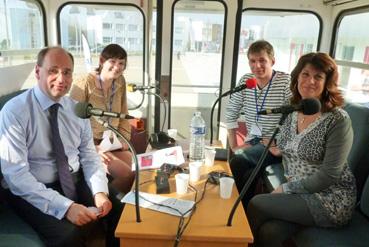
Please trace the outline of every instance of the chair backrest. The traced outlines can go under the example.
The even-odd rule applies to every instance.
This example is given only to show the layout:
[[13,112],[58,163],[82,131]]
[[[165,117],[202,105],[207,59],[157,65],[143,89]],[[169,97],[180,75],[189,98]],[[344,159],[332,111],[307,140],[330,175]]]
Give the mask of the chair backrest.
[[357,104],[351,103],[346,103],[344,108],[347,112],[351,118],[352,126],[354,134],[354,138],[352,147],[348,157],[348,162],[351,169],[356,179],[357,188],[358,192],[358,200],[362,192],[364,184],[367,179],[369,172],[369,108]]
[[[7,101],[8,101],[12,98],[22,93],[27,90],[19,90],[17,91],[16,91],[12,93],[7,94],[0,97],[0,112],[1,110]],[[1,167],[1,163],[0,165],[0,183],[2,179]],[[1,183],[0,185],[1,187]]]
[[4,95],[3,94],[0,98],[0,110],[2,109],[6,102],[13,98],[14,97],[24,92],[25,91],[27,90],[25,89],[21,90],[20,90]]

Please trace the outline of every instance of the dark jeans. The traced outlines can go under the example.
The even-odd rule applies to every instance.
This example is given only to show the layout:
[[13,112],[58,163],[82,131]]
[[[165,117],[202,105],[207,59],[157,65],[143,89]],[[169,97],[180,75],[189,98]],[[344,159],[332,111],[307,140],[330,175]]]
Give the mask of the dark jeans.
[[[246,149],[241,150],[237,150],[234,155],[230,161],[230,166],[238,191],[240,192],[246,183],[251,174],[253,170],[256,166],[264,150],[265,146],[256,140],[255,142],[251,144],[252,146]],[[242,200],[243,205],[245,210],[246,210],[248,204],[252,197],[253,197],[257,182],[261,176],[263,169],[261,169],[250,186]],[[269,151],[262,166],[262,168],[272,164],[281,163],[281,158],[274,156]]]
[[[106,238],[106,246],[119,246],[119,239],[114,238],[114,232],[124,206],[116,197],[118,193],[109,185],[109,198],[113,205],[113,207],[109,214],[99,221],[90,223],[83,226],[78,226],[73,224],[65,218],[60,220],[44,213],[20,197],[14,195],[8,190],[5,191],[6,198],[8,202],[19,216],[22,218],[37,231],[41,238],[47,246],[87,246],[86,244],[87,240],[94,238],[98,233],[105,232]],[[76,182],[76,186],[78,198],[77,202],[86,206],[94,206],[94,203],[92,194],[84,179],[83,178]],[[53,183],[53,184],[47,186],[60,192],[61,188],[59,183]]]

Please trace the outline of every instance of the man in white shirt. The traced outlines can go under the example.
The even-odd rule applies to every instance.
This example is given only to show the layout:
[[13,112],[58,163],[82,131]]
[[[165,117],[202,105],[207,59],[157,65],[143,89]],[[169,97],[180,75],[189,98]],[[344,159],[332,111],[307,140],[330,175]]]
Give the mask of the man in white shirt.
[[[35,70],[35,74],[38,81],[37,85],[9,101],[1,111],[0,120],[1,169],[4,177],[2,184],[4,188],[9,188],[6,193],[8,201],[19,215],[37,231],[47,246],[83,246],[88,234],[87,229],[91,228],[92,223],[103,217],[108,221],[107,242],[108,246],[119,245],[119,241],[114,238],[114,230],[123,206],[119,203],[114,203],[115,210],[112,210],[112,203],[109,197],[108,181],[99,157],[95,149],[89,120],[79,119],[74,113],[75,101],[65,96],[71,87],[73,70],[73,56],[60,47],[43,48],[39,53]],[[56,104],[57,108],[55,122],[51,122],[52,117],[51,110]],[[64,160],[64,175],[61,174],[60,158]],[[60,139],[58,152],[55,147],[55,139]],[[65,175],[70,179],[70,183],[65,183]],[[58,133],[54,135],[55,126]],[[68,191],[71,187],[72,197]]]

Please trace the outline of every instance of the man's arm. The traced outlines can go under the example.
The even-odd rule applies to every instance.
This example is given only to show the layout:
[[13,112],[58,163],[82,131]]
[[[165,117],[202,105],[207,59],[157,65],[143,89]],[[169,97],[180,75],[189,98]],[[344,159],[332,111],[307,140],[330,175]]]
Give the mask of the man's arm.
[[22,115],[18,115],[8,107],[6,105],[1,112],[0,123],[0,148],[1,167],[4,178],[12,193],[19,196],[46,214],[51,215],[59,219],[63,218],[68,209],[73,202],[69,199],[63,196],[56,191],[48,188],[42,183],[37,180],[34,175],[30,172],[30,168],[28,160],[28,151],[26,141],[27,136],[26,121],[22,121],[22,117],[27,118],[27,116]]
[[93,195],[98,194],[96,193],[102,192],[108,195],[108,180],[103,166],[99,155],[96,150],[95,146],[93,142],[91,126],[88,119],[83,120],[81,119],[83,125],[81,134],[80,135],[81,140],[79,148],[79,161],[84,173],[84,177]]
[[[237,149],[236,129],[238,128],[238,123],[237,121],[244,103],[244,95],[242,91],[231,94],[225,111],[225,120],[227,128],[228,136],[228,141],[233,152]],[[239,85],[243,83],[244,83],[246,76],[243,76],[240,80],[238,84]]]

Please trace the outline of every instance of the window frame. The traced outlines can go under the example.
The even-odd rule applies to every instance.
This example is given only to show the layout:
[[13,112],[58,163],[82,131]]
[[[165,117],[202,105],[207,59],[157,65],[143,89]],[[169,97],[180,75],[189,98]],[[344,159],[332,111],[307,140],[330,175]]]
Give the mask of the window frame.
[[90,2],[72,1],[68,1],[70,2],[66,2],[59,6],[57,10],[56,17],[57,41],[60,46],[61,44],[61,27],[60,16],[61,12],[65,6],[70,5],[76,4],[81,5],[93,5],[108,6],[112,6],[127,7],[127,6],[135,8],[141,13],[143,22],[143,28],[142,32],[143,34],[142,53],[143,51],[142,58],[142,63],[143,67],[142,74],[142,81],[141,85],[146,85],[146,75],[149,68],[148,67],[146,63],[146,45],[145,45],[147,41],[146,38],[146,29],[147,31],[146,24],[147,22],[146,17],[142,9],[138,6],[134,4],[130,3],[126,3],[96,2]]
[[[168,112],[168,128],[171,128],[171,121],[172,93],[172,89],[173,83],[172,85],[173,74],[172,72],[173,68],[173,58],[174,44],[174,40],[175,32],[174,27],[175,7],[177,3],[182,0],[176,0],[172,3],[171,14],[171,26],[170,30],[171,34],[170,44],[169,71],[169,88],[168,107],[169,111]],[[217,2],[223,5],[224,9],[223,35],[222,42],[222,51],[221,58],[220,73],[219,90],[219,94],[222,94],[223,83],[224,69],[225,48],[226,40],[227,29],[228,13],[228,6],[224,0],[200,0],[206,2]],[[219,116],[221,108],[221,102],[219,102],[218,108],[218,112],[217,116]],[[202,87],[197,85],[194,87]]]
[[[242,25],[242,17],[246,11],[255,11],[276,12],[281,12],[302,13],[306,13],[314,15],[317,19],[319,23],[318,37],[316,50],[320,52],[323,27],[323,21],[320,15],[316,12],[308,10],[291,9],[275,8],[262,8],[250,7],[248,8],[243,8],[241,13],[240,22],[240,26],[238,31],[240,35],[240,33]],[[237,64],[232,65],[237,67],[236,68],[234,72],[234,78],[237,78],[238,68],[238,58],[237,60]],[[236,80],[232,80],[231,85],[232,89],[235,85],[239,82]],[[237,57],[239,57],[239,45],[241,37],[239,34],[238,39],[238,50]]]
[[338,33],[342,20],[347,16],[349,16],[362,13],[368,13],[369,15],[369,5],[365,5],[367,6],[362,6],[360,7],[343,10],[337,14],[337,15],[334,22],[332,34],[332,38],[330,48],[330,56],[335,59],[336,63],[338,66],[349,67],[357,69],[360,69],[369,70],[369,64],[358,62],[344,60],[336,59],[336,52],[338,37]]
[[[41,15],[41,18],[43,30],[44,35],[43,39],[44,45],[46,48],[48,45],[48,41],[47,22],[46,18],[47,19],[45,7],[42,1],[40,0],[27,0],[33,2],[39,7]],[[39,48],[42,49],[43,47]],[[5,0],[7,1],[9,0]]]

